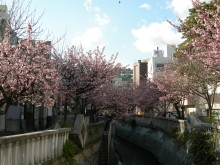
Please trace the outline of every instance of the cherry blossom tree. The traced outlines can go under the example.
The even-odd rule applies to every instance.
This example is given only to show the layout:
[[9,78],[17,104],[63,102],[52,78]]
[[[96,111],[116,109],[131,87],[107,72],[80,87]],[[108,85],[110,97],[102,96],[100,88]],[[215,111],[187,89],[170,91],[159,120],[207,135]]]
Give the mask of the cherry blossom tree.
[[97,48],[96,50],[87,52],[85,53],[82,48],[77,48],[73,46],[66,51],[64,57],[60,55],[56,56],[57,65],[61,78],[59,90],[61,95],[65,97],[66,107],[67,107],[68,98],[74,100],[76,104],[76,108],[80,109],[79,108],[81,98],[88,97],[88,94],[99,87],[107,82],[110,82],[119,72],[121,68],[121,64],[117,63],[116,62],[117,55],[112,55],[110,59],[106,61],[106,57],[104,54],[104,48],[102,49]]
[[183,114],[180,113],[179,105],[184,105],[184,102],[185,100],[190,94],[189,86],[187,78],[181,75],[177,70],[173,69],[172,69],[168,66],[166,66],[163,70],[159,72],[155,75],[154,82],[157,86],[158,88],[163,94],[160,98],[161,101],[165,101],[169,102],[173,104],[177,112],[177,118],[183,118]]
[[219,30],[220,24],[219,17],[220,5],[218,1],[213,0],[207,3],[205,2],[201,2],[198,0],[193,0],[193,9],[190,9],[190,13],[186,20],[180,20],[180,26],[172,25],[175,27],[181,32],[186,40],[179,46],[175,55],[179,65],[180,65],[179,70],[188,79],[188,83],[192,83],[189,87],[191,93],[193,93],[206,101],[208,106],[208,116],[211,117],[212,113],[213,104],[215,99],[216,91],[219,81],[219,61],[220,63],[219,52],[220,49],[219,44]]
[[89,101],[96,107],[96,111],[100,113],[108,113],[106,114],[118,113],[116,114],[122,116],[126,114],[127,114],[128,111],[134,109],[133,98],[133,92],[131,87],[125,86],[118,86],[110,82],[104,84],[99,88],[94,91],[91,94],[89,98]]
[[[151,82],[147,81],[143,82],[138,86],[133,86],[135,85],[127,86],[117,86],[113,84],[109,83],[105,84],[100,88],[95,91],[94,92],[91,96],[91,101],[97,108],[97,110],[102,111],[100,112],[105,111],[108,113],[116,112],[118,115],[122,115],[123,116],[128,114],[128,112],[132,114],[135,108],[138,107],[145,111],[145,114],[157,114],[159,110],[157,108],[158,102],[161,95],[161,92],[157,89],[156,85]],[[155,109],[156,110],[158,111],[155,113]]]
[[31,7],[32,2],[29,0],[12,0],[11,3],[6,3],[7,7],[6,13],[3,18],[1,15],[0,17],[1,21],[0,25],[2,32],[4,31],[4,27],[6,27],[6,24],[10,24],[11,28],[13,31],[12,32],[14,36],[12,37],[25,38],[27,35],[27,29],[26,31],[27,24],[31,24],[32,28],[31,34],[32,32],[32,38],[36,39],[37,38],[43,34],[45,33],[45,29],[41,28],[43,27],[41,21],[42,15],[43,17],[43,12],[39,15],[36,14],[36,9],[32,10]]
[[3,41],[0,44],[0,106],[6,105],[6,112],[10,104],[19,103],[24,104],[47,105],[51,105],[53,100],[52,97],[56,91],[58,83],[58,74],[56,70],[50,57],[51,53],[51,45],[44,41],[36,41],[32,40],[31,31],[31,27],[29,24],[28,29],[28,35],[26,39],[20,39],[18,44],[12,45],[10,41],[10,37],[11,27],[7,27],[5,32]]
[[189,92],[194,95],[205,100],[207,104],[208,110],[208,116],[210,117],[212,116],[212,112],[213,106],[215,100],[216,92],[219,83],[220,77],[220,75],[217,73],[205,68],[202,64],[194,60],[190,60],[187,56],[179,54],[181,53],[177,51],[178,55],[177,62],[175,66],[177,71],[182,75],[187,78],[189,86]]
[[191,51],[185,51],[185,49],[181,49],[182,53],[189,57],[191,59],[198,61],[204,65],[204,67],[218,73],[220,72],[219,62],[220,62],[219,54],[220,50],[220,17],[219,19],[220,6],[219,2],[216,0],[212,0],[208,3],[204,2],[200,2],[199,0],[193,0],[193,9],[190,10],[191,12],[189,16],[186,20],[180,20],[181,26],[177,26],[173,25],[178,29],[178,31],[182,32],[183,36],[187,38],[189,42],[185,42],[185,45],[191,47]]
[[[162,95],[162,94],[158,89],[156,85],[152,82],[147,80],[143,81],[139,84],[140,85],[134,87],[133,94],[133,103],[135,107],[138,107],[144,110],[145,114],[152,114],[154,115],[159,114],[161,113],[159,109],[158,110],[159,99]],[[154,111],[156,110],[157,112]]]
[[[220,76],[211,72],[205,68],[199,63],[195,61],[191,60],[186,57],[178,57],[175,63],[167,65],[164,71],[160,72],[156,77],[154,81],[158,86],[159,90],[166,94],[160,100],[168,100],[173,103],[179,117],[179,107],[181,107],[183,113],[185,108],[184,104],[184,100],[188,98],[193,105],[196,102],[198,97],[204,99],[208,106],[208,116],[211,117],[212,113],[213,105],[215,98],[216,90],[218,86]],[[182,118],[184,115],[182,113]]]

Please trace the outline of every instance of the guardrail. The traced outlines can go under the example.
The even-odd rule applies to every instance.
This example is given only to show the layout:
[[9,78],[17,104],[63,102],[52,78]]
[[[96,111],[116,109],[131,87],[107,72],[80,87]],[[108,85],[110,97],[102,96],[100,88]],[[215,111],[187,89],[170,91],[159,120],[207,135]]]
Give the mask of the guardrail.
[[62,155],[63,150],[63,146],[68,137],[70,130],[69,128],[60,128],[62,129],[53,130],[49,130],[30,133],[20,134],[19,135],[7,136],[0,137],[0,164],[3,165],[24,165],[37,164],[41,164],[53,159]]
[[145,116],[143,117],[139,116],[135,116],[136,125],[148,127],[154,128],[162,131],[166,133],[170,133],[174,131],[184,132],[185,128],[185,120],[179,120],[170,118],[166,118],[160,117],[153,118],[149,116]]

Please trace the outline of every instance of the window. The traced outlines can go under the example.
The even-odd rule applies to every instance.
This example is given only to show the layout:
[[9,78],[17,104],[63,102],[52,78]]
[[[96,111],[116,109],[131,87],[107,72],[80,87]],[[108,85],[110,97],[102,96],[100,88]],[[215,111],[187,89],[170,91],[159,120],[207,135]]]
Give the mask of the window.
[[164,68],[164,64],[156,64],[156,68],[157,72],[158,70],[162,70]]

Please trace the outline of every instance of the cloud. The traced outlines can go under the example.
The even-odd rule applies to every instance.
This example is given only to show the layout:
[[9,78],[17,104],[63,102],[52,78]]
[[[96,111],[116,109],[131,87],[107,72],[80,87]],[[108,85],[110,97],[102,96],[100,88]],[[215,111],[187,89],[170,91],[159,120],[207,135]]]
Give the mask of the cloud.
[[94,15],[95,19],[96,22],[101,26],[108,25],[106,24],[110,23],[110,19],[108,15],[106,14],[98,7],[97,6],[95,7],[92,6],[92,0],[85,0],[84,5],[84,6],[88,12]]
[[87,11],[91,11],[92,9],[92,0],[85,0],[84,4],[83,4]]
[[165,21],[161,23],[152,23],[148,25],[142,25],[140,28],[134,29],[131,30],[132,35],[136,38],[136,42],[135,40],[134,45],[140,52],[145,53],[152,53],[155,48],[156,50],[156,47],[164,47],[166,43],[167,44],[173,44],[177,45],[183,41],[181,38],[181,34],[177,32],[173,28],[168,22]]
[[116,32],[114,33],[118,32],[118,28],[119,27],[115,26],[112,28],[112,32]]
[[[167,8],[171,8],[174,12],[175,13],[176,13],[178,17],[182,19],[186,18],[186,15],[187,17],[189,13],[188,11],[191,7],[192,9],[192,0],[170,0],[172,1],[168,2],[168,4]],[[200,0],[203,1],[208,2],[211,0]]]
[[72,44],[74,45],[78,45],[76,46],[82,45],[83,48],[88,49],[93,49],[97,47],[97,46],[102,47],[108,45],[104,38],[104,37],[100,28],[94,27],[87,29],[84,33],[73,38],[75,39],[72,40]]
[[104,13],[102,13],[99,11],[97,12],[96,12],[95,16],[95,20],[98,24],[102,26],[106,25],[110,22],[110,18]]
[[179,18],[183,19],[187,16],[189,12],[188,11],[189,8],[192,8],[192,0],[170,0],[172,1],[168,4],[168,8],[171,8],[174,12],[175,13],[176,13]]
[[146,3],[145,3],[141,5],[140,4],[140,8],[142,8],[148,10],[152,7],[148,4]]

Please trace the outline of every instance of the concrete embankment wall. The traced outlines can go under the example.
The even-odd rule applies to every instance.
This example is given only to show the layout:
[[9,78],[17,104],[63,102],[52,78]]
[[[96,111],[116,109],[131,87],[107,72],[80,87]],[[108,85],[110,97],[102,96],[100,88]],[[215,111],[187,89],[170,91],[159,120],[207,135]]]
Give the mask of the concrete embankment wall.
[[132,127],[128,124],[116,124],[115,127],[115,135],[128,141],[152,153],[158,160],[162,165],[191,165],[192,163],[188,156],[186,152],[174,143],[168,136],[161,132],[157,130],[152,130],[152,129],[140,126],[136,126]]

